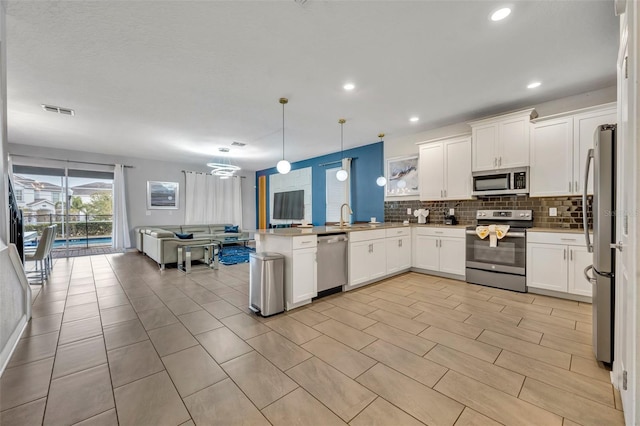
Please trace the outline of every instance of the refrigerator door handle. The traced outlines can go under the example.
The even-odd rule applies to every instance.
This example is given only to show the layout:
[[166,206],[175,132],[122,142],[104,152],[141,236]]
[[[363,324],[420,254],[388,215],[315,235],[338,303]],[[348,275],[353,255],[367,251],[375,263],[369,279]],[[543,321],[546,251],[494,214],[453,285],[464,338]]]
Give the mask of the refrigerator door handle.
[[588,185],[589,175],[590,166],[594,157],[594,150],[589,148],[588,152],[585,165],[584,184],[582,197],[583,217],[583,226],[585,235],[586,247],[589,253],[593,253],[593,246],[590,239],[589,231],[588,227],[587,208],[587,189]]
[[586,280],[593,284],[597,281],[596,280],[594,277],[589,276],[588,271],[593,269],[593,265],[588,265],[584,270],[584,276]]

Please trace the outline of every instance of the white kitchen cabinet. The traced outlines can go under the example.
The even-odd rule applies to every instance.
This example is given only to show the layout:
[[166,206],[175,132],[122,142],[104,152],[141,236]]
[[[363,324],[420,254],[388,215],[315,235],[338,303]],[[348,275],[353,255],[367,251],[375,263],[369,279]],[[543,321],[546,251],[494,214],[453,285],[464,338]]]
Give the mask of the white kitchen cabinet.
[[465,276],[466,249],[465,242],[465,228],[451,228],[425,227],[423,228],[415,228],[414,235],[414,251],[413,266],[419,269],[460,276]]
[[573,174],[573,117],[567,117],[558,119],[540,122],[533,125],[530,151],[531,155],[530,180],[530,196],[558,196],[572,193],[574,179]]
[[385,239],[386,233],[384,229],[376,230],[351,232],[349,240],[349,282],[348,287],[356,286],[383,277],[387,274],[386,257],[386,244]]
[[[615,107],[606,105],[589,109],[585,111],[548,119],[538,120],[533,124],[530,151],[531,162],[530,175],[530,196],[535,197],[582,195],[584,182],[584,168],[588,151],[593,145],[594,136],[597,125],[615,123],[616,119]],[[591,174],[587,193],[592,193],[593,183],[593,177]]]
[[592,297],[592,286],[591,282],[586,280],[584,276],[584,270],[593,263],[593,255],[587,251],[586,247],[573,246],[569,246],[569,259],[568,284],[568,293],[577,294]]
[[294,304],[317,297],[317,248],[293,249],[292,256],[292,287],[291,302]]
[[420,200],[440,200],[444,196],[443,192],[445,184],[444,161],[444,147],[443,143],[431,143],[420,146],[419,153]]
[[591,285],[584,277],[583,271],[587,266],[592,264],[592,254],[588,252],[584,246],[584,239],[581,234],[565,233],[547,233],[531,232],[526,235],[528,239],[527,248],[527,285],[530,291],[535,292],[535,289],[549,290],[561,293],[592,297]]
[[527,262],[527,283],[528,287],[538,288],[562,292],[568,292],[568,287],[567,282],[568,278],[567,271],[568,266],[567,257],[567,246],[561,245],[530,243],[527,246],[527,257],[529,258]]
[[[407,270],[411,268],[411,236],[409,228],[399,229],[396,228],[387,230],[386,245],[386,274],[389,275],[402,271]],[[398,235],[389,235],[396,233]]]
[[422,269],[438,271],[440,266],[440,257],[439,238],[431,235],[422,235],[418,234],[416,237],[416,241],[414,253],[414,267]]
[[458,200],[471,198],[471,139],[467,136],[458,136],[424,144],[420,146],[420,165],[419,169],[420,177],[420,200]]
[[478,171],[503,169],[529,166],[529,153],[530,119],[535,110],[527,110],[481,120],[469,123],[472,129],[472,171]]
[[[603,124],[615,124],[617,120],[616,108],[614,104],[597,110],[578,114],[575,115],[573,120],[574,126],[574,162],[573,166],[574,174],[574,194],[582,194],[584,183],[585,165],[588,152],[594,145],[594,138],[597,127]],[[593,168],[589,178],[587,190],[589,194],[593,194]]]
[[284,258],[284,269],[283,273],[285,296],[285,309],[290,310],[311,303],[313,297],[317,297],[317,235],[312,235],[297,236],[255,233],[256,252],[274,252],[282,254]]
[[440,271],[446,273],[457,275],[465,275],[465,256],[465,238],[444,237],[440,237]]

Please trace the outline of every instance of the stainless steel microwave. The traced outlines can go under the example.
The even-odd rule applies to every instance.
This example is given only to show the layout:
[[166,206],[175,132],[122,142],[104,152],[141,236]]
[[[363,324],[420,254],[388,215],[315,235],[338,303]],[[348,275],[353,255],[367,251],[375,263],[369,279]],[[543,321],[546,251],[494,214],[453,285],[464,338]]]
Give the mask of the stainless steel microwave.
[[503,195],[520,195],[529,193],[529,167],[507,169],[475,172],[472,173],[473,185],[472,195],[482,197],[482,196]]

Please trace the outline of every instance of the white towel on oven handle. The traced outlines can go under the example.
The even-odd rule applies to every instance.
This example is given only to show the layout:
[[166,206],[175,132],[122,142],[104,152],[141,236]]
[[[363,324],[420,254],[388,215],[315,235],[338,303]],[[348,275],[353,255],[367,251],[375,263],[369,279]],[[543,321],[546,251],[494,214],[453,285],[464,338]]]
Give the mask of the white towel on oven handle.
[[497,247],[497,240],[504,238],[507,234],[510,227],[509,225],[489,225],[487,226],[476,226],[476,233],[479,238],[483,239],[489,236],[490,242],[489,247],[493,248]]

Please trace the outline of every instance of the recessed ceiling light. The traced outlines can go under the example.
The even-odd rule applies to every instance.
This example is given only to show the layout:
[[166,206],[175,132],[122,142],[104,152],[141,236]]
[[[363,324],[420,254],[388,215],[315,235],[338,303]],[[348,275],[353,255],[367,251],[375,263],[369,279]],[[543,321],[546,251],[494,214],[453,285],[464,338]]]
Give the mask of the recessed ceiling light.
[[532,89],[541,86],[541,82],[533,82],[528,85],[527,86],[528,89]]
[[492,13],[491,18],[492,21],[499,21],[504,19],[508,16],[509,16],[511,12],[511,8],[502,8]]
[[354,89],[355,89],[355,85],[352,83],[347,83],[343,86],[344,90],[350,91]]
[[415,122],[419,121],[419,117],[415,116],[413,117],[412,117],[408,120],[411,122]]

